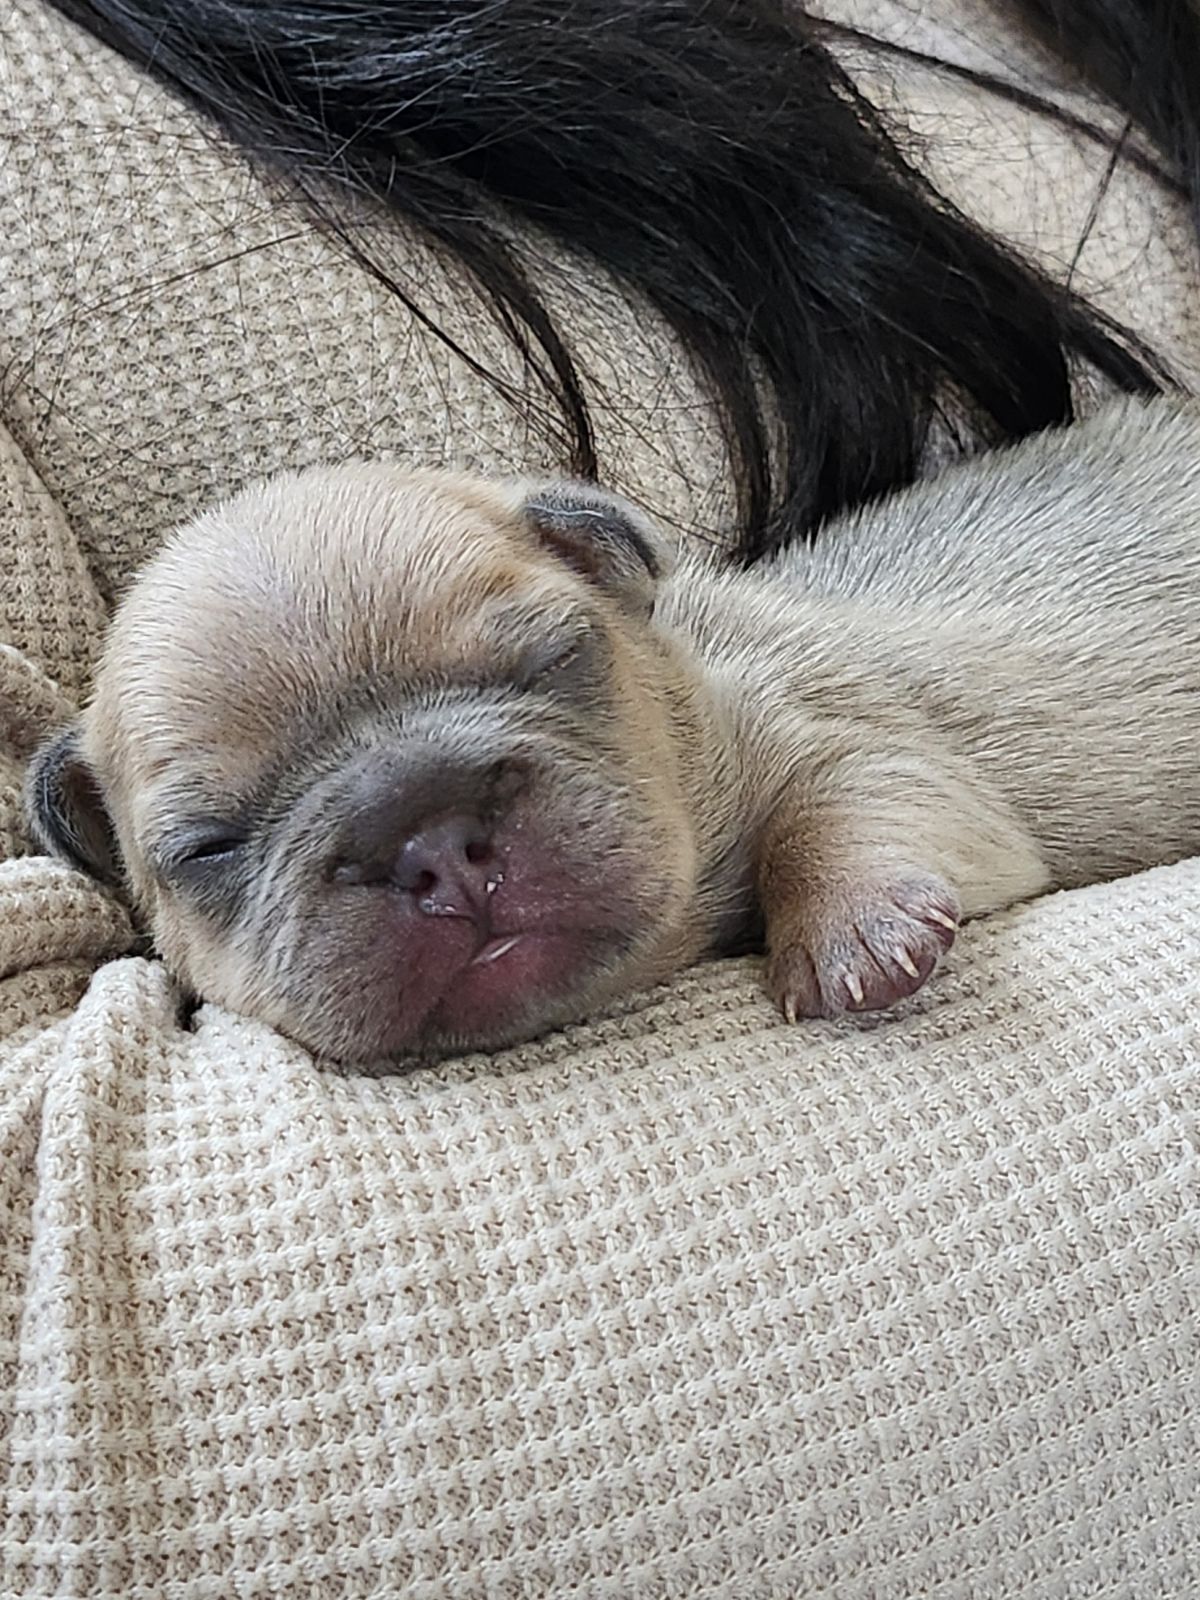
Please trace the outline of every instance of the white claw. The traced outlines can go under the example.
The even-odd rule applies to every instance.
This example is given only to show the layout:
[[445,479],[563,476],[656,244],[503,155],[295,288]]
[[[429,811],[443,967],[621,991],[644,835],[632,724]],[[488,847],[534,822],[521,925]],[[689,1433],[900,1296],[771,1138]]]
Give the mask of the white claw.
[[902,951],[896,954],[896,958],[897,962],[906,973],[911,977],[915,979],[919,977],[918,969],[906,952]]
[[864,993],[861,983],[854,974],[850,973],[846,975],[844,980],[846,988],[854,1005],[861,1006],[864,998]]
[[927,914],[930,918],[951,931],[956,931],[958,924],[954,919],[937,910],[930,910]]

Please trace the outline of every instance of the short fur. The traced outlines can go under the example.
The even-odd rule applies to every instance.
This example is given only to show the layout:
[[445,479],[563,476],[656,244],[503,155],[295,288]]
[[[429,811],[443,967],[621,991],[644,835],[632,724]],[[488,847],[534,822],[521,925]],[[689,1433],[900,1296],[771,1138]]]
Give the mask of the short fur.
[[174,535],[120,608],[76,742],[56,740],[34,767],[29,794],[42,839],[79,857],[81,842],[109,835],[77,810],[102,796],[132,891],[166,959],[191,990],[272,1023],[320,1053],[343,1059],[499,1045],[576,1017],[707,952],[745,943],[765,923],[770,986],[789,1017],[888,1006],[928,979],[960,921],[1050,889],[1100,880],[1185,856],[1200,843],[1200,407],[1158,399],[1121,402],[1094,420],[974,462],[831,526],[819,542],[746,573],[668,545],[626,505],[585,486],[504,484],[369,465],[302,471],[248,490]]

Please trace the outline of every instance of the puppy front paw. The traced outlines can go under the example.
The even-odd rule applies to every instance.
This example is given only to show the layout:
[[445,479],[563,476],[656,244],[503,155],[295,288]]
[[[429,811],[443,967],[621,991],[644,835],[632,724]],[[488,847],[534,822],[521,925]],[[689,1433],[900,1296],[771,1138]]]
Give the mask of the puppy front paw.
[[786,1019],[828,1017],[889,1007],[922,988],[954,941],[960,918],[959,900],[950,885],[935,875],[911,873],[897,876],[854,879],[814,888],[803,904],[778,908],[768,914],[768,985]]

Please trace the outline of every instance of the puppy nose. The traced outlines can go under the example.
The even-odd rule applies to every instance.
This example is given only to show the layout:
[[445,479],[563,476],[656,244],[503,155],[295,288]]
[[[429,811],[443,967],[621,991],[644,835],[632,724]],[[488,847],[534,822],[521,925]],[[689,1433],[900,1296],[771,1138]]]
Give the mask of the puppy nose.
[[459,888],[487,890],[490,868],[495,864],[489,831],[480,818],[467,814],[457,814],[426,824],[403,842],[390,878],[396,886],[416,894],[423,902],[431,896],[444,898],[445,892]]
[[340,856],[333,868],[333,880],[344,885],[375,885],[412,893],[419,910],[429,915],[458,916],[486,923],[488,899],[502,880],[489,826],[474,813],[462,812],[429,819],[397,843],[368,839]]

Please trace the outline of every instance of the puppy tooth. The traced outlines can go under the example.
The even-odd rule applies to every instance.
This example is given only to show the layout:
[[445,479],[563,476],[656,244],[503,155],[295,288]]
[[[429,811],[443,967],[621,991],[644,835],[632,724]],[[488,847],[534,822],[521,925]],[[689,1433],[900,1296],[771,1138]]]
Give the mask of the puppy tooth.
[[926,913],[930,919],[938,923],[951,931],[956,931],[958,924],[954,919],[935,909],[932,909]]
[[490,964],[509,952],[520,940],[521,934],[515,934],[502,940],[499,944],[486,946],[473,959],[473,964]]
[[901,951],[896,954],[896,961],[906,973],[914,979],[919,977],[918,969],[909,956],[906,951]]
[[864,998],[864,993],[861,983],[855,974],[851,973],[844,978],[845,986],[854,1005],[861,1006]]

